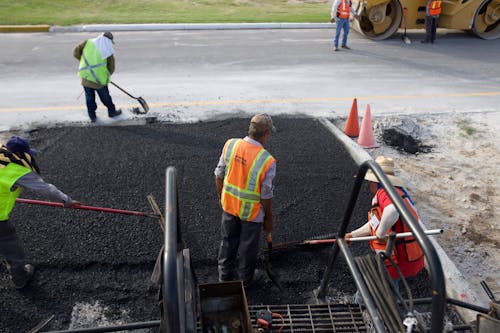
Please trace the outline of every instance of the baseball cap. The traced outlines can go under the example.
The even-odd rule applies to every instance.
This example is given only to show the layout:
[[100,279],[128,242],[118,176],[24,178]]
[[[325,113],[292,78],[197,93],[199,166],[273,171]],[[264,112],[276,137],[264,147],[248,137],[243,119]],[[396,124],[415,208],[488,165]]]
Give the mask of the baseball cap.
[[114,38],[112,33],[108,31],[107,31],[103,33],[103,37],[104,36],[111,40],[114,45]]
[[30,148],[29,141],[26,139],[22,137],[18,136],[13,136],[7,141],[6,146],[10,152],[15,153],[27,153],[31,155],[32,156],[36,156],[38,152],[37,150]]

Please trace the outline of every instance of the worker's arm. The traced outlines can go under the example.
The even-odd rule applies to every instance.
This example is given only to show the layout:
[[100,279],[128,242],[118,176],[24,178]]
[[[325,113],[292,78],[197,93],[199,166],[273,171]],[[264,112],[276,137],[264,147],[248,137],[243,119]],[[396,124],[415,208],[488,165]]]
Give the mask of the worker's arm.
[[53,184],[47,183],[37,174],[35,172],[31,172],[19,178],[14,185],[29,189],[36,192],[41,194],[55,201],[63,202],[65,207],[70,207],[78,202],[73,200],[67,195],[61,191],[55,186]]
[[264,214],[264,218],[263,225],[265,233],[266,239],[268,242],[272,242],[272,238],[271,234],[273,227],[273,213],[272,208],[273,186],[273,181],[276,174],[276,163],[273,163],[269,168],[266,173],[261,185],[261,203],[263,208]]
[[222,192],[225,173],[225,169],[226,167],[225,162],[223,156],[223,152],[220,157],[217,165],[214,171],[216,187],[218,195],[219,203],[220,205],[221,196]]
[[331,20],[329,21],[333,22],[335,19],[337,15],[337,10],[341,0],[335,0],[332,6],[331,13]]
[[115,60],[114,55],[111,55],[111,56],[107,58],[107,67],[110,74],[110,75],[114,73],[115,69]]
[[218,196],[219,204],[221,200],[221,196],[223,187],[223,179],[222,179],[217,176],[215,176],[215,180],[216,186]]
[[380,224],[377,229],[376,234],[377,238],[385,238],[386,235],[388,230],[392,228],[392,226],[396,223],[399,218],[399,214],[397,210],[393,204],[390,204],[384,208],[381,219]]
[[345,236],[346,239],[349,239],[353,237],[360,237],[367,236],[371,235],[371,231],[370,227],[369,222],[368,222],[359,228],[354,230],[349,233],[348,232]]
[[273,227],[273,220],[272,203],[272,199],[261,199],[261,203],[263,207],[264,212],[264,216],[263,227],[266,234],[266,239],[271,239],[270,235],[272,231]]
[[75,46],[75,48],[73,50],[73,56],[78,60],[80,60],[83,52],[83,50],[86,44],[86,41],[85,41]]

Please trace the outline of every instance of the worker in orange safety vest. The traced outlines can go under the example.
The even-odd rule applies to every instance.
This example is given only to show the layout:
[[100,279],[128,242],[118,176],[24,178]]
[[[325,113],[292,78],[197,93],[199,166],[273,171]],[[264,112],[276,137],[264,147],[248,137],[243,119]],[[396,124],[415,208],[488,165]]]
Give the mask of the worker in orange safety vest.
[[437,20],[441,12],[442,0],[429,0],[426,7],[426,38],[420,42],[425,43],[434,43],[436,38]]
[[273,180],[276,173],[276,159],[262,146],[269,138],[274,127],[271,117],[266,114],[258,114],[251,118],[247,137],[241,139],[237,138],[229,139],[225,144],[217,166],[214,173],[219,200],[222,210],[221,233],[222,239],[219,251],[218,263],[219,281],[242,280],[246,288],[255,282],[264,276],[255,277],[255,270],[259,248],[259,242],[262,228],[264,229],[266,241],[271,242],[272,238],[271,233],[273,225],[272,203],[273,191]]
[[334,51],[339,51],[339,42],[340,34],[342,30],[344,31],[343,35],[342,44],[341,43],[342,48],[349,50],[351,48],[347,44],[347,40],[350,28],[349,23],[350,14],[352,13],[357,20],[359,17],[356,13],[352,7],[350,0],[335,0],[332,7],[331,12],[331,17],[330,22],[332,23],[336,21],[336,29],[334,41]]
[[[347,234],[344,238],[347,240],[353,237],[372,236],[377,236],[376,240],[370,241],[370,246],[374,252],[385,252],[387,236],[391,231],[398,233],[411,231],[406,223],[400,218],[399,214],[384,188],[379,185],[379,182],[374,173],[369,170],[365,176],[365,180],[370,181],[370,190],[374,195],[372,202],[371,208],[368,214],[368,222],[359,228]],[[404,278],[415,277],[424,267],[424,257],[422,249],[414,237],[407,237],[396,240],[393,252],[391,258],[398,267]],[[382,156],[376,157],[376,162],[381,168],[394,186],[405,204],[417,221],[419,220],[415,207],[404,187],[405,182],[394,174],[394,163],[393,159]],[[395,267],[386,259],[386,265],[389,275],[394,281],[398,281],[400,277]],[[354,298],[359,297],[359,292]]]

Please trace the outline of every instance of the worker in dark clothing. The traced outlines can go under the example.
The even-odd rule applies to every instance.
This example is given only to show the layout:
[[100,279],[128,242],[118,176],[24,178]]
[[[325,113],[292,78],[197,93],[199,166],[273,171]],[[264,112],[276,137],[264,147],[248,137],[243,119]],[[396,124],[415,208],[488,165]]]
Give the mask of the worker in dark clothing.
[[55,200],[62,201],[65,207],[70,207],[78,203],[62,192],[53,185],[45,182],[40,176],[40,171],[34,158],[36,151],[30,148],[28,141],[22,137],[12,136],[6,144],[0,147],[0,254],[6,261],[8,270],[15,287],[18,289],[25,287],[30,280],[34,273],[34,266],[26,263],[24,251],[17,236],[14,224],[9,221],[9,215],[13,208],[22,188],[26,188],[38,192]]
[[[219,282],[240,279],[247,287],[264,276],[254,276],[259,248],[259,241],[262,229],[264,229],[267,243],[272,241],[273,216],[272,212],[273,180],[276,173],[276,160],[263,146],[269,138],[274,127],[271,117],[266,114],[259,114],[252,118],[249,126],[248,135],[243,139],[234,138],[227,140],[214,173],[222,212],[221,232],[222,240],[220,245],[218,261]],[[236,270],[236,261],[239,265]]]
[[84,88],[88,113],[90,119],[93,123],[97,121],[96,113],[97,105],[95,101],[95,93],[97,92],[101,101],[108,108],[108,117],[114,117],[119,115],[123,112],[116,109],[109,92],[108,85],[111,76],[115,69],[115,62],[113,44],[114,44],[112,32],[106,32],[93,39],[89,39],[76,46],[73,51],[73,56],[80,61],[79,66],[78,74],[81,78],[81,83]]
[[426,38],[420,42],[425,43],[434,43],[436,38],[437,20],[441,12],[441,8],[442,0],[429,0],[426,7]]

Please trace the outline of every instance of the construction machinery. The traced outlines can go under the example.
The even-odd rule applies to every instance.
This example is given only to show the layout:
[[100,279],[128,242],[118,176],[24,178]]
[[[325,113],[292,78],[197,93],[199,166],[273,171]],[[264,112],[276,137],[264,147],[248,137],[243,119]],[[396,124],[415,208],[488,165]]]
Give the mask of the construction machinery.
[[[352,0],[353,7],[360,16],[360,20],[354,20],[354,28],[372,40],[383,40],[395,34],[399,28],[408,29],[425,29],[426,4],[429,0]],[[456,29],[469,31],[481,38],[489,40],[500,38],[500,0],[445,0],[442,4],[442,11],[437,22],[438,28]]]

